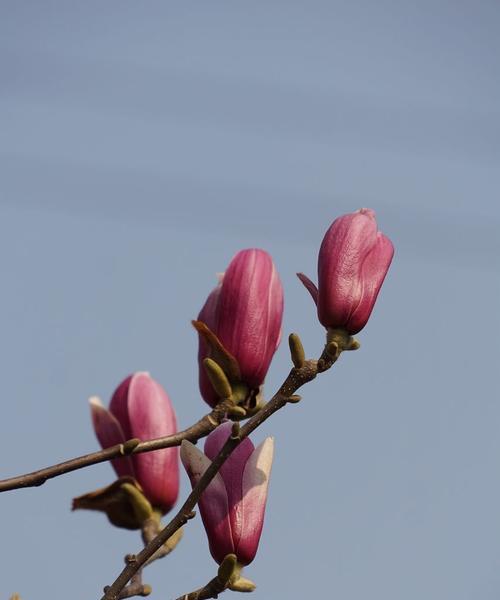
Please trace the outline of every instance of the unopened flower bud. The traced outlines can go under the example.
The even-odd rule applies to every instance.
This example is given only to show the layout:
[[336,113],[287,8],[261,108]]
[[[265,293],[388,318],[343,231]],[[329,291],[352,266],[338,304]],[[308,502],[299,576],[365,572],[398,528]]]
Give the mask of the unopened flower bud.
[[363,208],[353,213],[342,216],[336,219],[325,234],[318,257],[318,288],[304,274],[297,274],[310,293],[317,305],[319,321],[328,329],[341,329],[352,335],[358,332],[366,325],[393,257],[394,249],[392,242],[378,230],[374,210]]
[[[280,340],[283,309],[283,289],[272,259],[268,253],[259,249],[241,250],[232,260],[226,272],[221,276],[219,284],[210,294],[198,317],[217,338],[224,348],[236,361],[239,372],[238,377],[230,379],[231,384],[242,383],[251,391],[257,392],[264,380]],[[199,359],[199,380],[201,394],[208,404],[214,406],[219,398],[208,378],[203,362],[207,356],[211,356],[209,343],[200,332]]]
[[[219,472],[202,494],[198,504],[209,542],[210,551],[215,561],[221,564],[228,554],[235,554],[240,565],[246,565],[253,561],[256,554],[262,530],[274,447],[273,438],[269,437],[255,449],[249,438],[245,438],[236,448],[222,466]],[[232,422],[225,422],[212,432],[205,441],[204,453],[191,443],[184,440],[181,447],[181,459],[194,487],[231,434]]]
[[[126,378],[118,387],[114,393],[108,411],[95,396],[90,400],[93,425],[97,437],[102,447],[106,448],[133,438],[146,440],[173,434],[177,431],[176,416],[167,393],[148,373],[139,372]],[[165,513],[171,509],[177,500],[179,486],[178,448],[167,448],[115,459],[111,462],[119,477],[128,476],[135,478],[140,485],[145,495],[154,507]]]

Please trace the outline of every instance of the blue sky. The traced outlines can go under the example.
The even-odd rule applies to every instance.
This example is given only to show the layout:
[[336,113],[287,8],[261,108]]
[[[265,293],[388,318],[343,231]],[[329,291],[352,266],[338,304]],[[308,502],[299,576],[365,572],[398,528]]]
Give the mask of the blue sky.
[[[499,352],[500,154],[499,4],[495,2],[398,2],[138,3],[127,2],[5,2],[0,9],[0,352],[4,385],[0,426],[1,476],[13,475],[96,449],[86,398],[97,393],[106,403],[115,386],[132,370],[149,370],[169,392],[183,427],[206,410],[197,391],[196,337],[190,326],[220,272],[239,248],[258,246],[273,254],[285,288],[285,332],[300,332],[309,355],[319,354],[324,339],[310,297],[295,278],[296,270],[315,276],[316,255],[324,232],[335,217],[365,205],[376,210],[380,227],[395,243],[396,256],[370,322],[359,336],[361,351],[343,356],[335,369],[303,390],[304,401],[279,413],[253,437],[256,442],[273,433],[277,451],[260,554],[246,572],[259,586],[252,598],[300,598],[322,596],[352,600],[442,600],[497,599],[500,588],[500,411],[497,369]],[[23,598],[96,598],[122,567],[123,554],[139,550],[138,534],[113,529],[100,514],[70,512],[71,498],[112,481],[112,469],[104,464],[48,482],[40,488],[0,496],[4,572],[0,584],[1,598],[19,590]],[[207,582],[215,572],[200,521],[191,522],[179,550],[145,572],[157,598],[174,598]],[[271,394],[289,368],[286,345],[280,346],[265,386]]]

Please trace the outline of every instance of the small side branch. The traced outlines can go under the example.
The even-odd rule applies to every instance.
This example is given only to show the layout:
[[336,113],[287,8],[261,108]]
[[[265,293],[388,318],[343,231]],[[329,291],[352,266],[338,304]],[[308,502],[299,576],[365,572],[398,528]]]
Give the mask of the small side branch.
[[196,423],[185,430],[172,435],[146,441],[130,440],[123,444],[119,444],[103,450],[81,456],[29,473],[2,480],[0,480],[0,492],[23,488],[40,486],[49,479],[83,468],[122,456],[146,452],[164,448],[179,446],[184,439],[194,442],[206,436],[221,423],[227,411],[226,403],[222,402]]
[[227,589],[226,585],[217,577],[215,577],[206,584],[206,585],[199,589],[179,597],[177,600],[207,600],[212,598],[216,599],[218,595]]

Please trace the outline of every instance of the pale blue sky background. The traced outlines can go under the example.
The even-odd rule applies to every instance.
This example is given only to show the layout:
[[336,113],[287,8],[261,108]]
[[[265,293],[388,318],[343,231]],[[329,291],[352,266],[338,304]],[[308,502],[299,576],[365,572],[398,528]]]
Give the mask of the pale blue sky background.
[[[365,206],[376,209],[380,226],[394,241],[397,255],[370,323],[359,336],[363,349],[343,357],[336,369],[304,389],[304,401],[278,415],[255,435],[255,442],[272,433],[276,436],[276,459],[260,553],[246,573],[259,584],[253,599],[340,598],[344,600],[498,600],[500,593],[500,405],[498,375],[499,342],[500,160],[499,1],[453,2],[124,2],[3,2],[0,7],[0,354],[3,372],[0,475],[12,475],[96,449],[86,398],[95,393],[107,401],[116,384],[131,371],[148,369],[169,391],[183,428],[206,410],[197,392],[196,338],[189,325],[216,279],[237,249],[259,245],[273,254],[286,292],[285,332],[299,331],[310,354],[318,354],[324,339],[309,296],[293,275],[298,269],[314,276],[317,250],[324,232],[335,216]],[[106,463],[47,483],[43,487],[0,495],[1,548],[0,599],[18,590],[24,599],[95,600],[121,569],[123,554],[140,549],[138,534],[111,528],[100,514],[69,511],[72,497],[111,482],[112,469]],[[155,588],[153,598],[173,598],[206,582],[216,571],[199,521],[194,521],[175,555],[148,568],[146,579]],[[267,390],[274,390],[288,369],[287,348],[283,344],[269,373]]]

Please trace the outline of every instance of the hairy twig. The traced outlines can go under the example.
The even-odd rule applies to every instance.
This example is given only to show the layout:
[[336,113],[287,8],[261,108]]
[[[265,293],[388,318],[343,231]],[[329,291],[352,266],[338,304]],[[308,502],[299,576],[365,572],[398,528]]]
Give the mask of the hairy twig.
[[123,444],[119,444],[106,449],[75,458],[29,473],[2,480],[0,480],[0,492],[22,488],[39,486],[49,479],[92,465],[127,455],[141,453],[180,445],[184,439],[194,442],[206,436],[221,423],[227,412],[228,406],[226,402],[221,402],[209,413],[200,419],[197,423],[182,431],[172,435],[146,441],[134,440],[129,440]]
[[[339,345],[336,340],[328,342],[319,360],[300,360],[301,366],[294,366],[273,398],[241,428],[238,423],[234,424],[232,434],[214,459],[177,513],[165,528],[132,559],[125,567],[112,585],[104,587],[104,595],[100,600],[118,600],[121,591],[131,579],[170,537],[192,517],[192,512],[203,492],[208,486],[226,460],[243,439],[247,437],[273,414],[290,402],[297,402],[299,398],[293,395],[297,389],[314,379],[318,373],[325,371],[335,363],[343,349],[348,347],[347,343]],[[298,363],[297,356],[301,354],[297,341],[297,336],[290,336],[290,346],[294,364]]]

